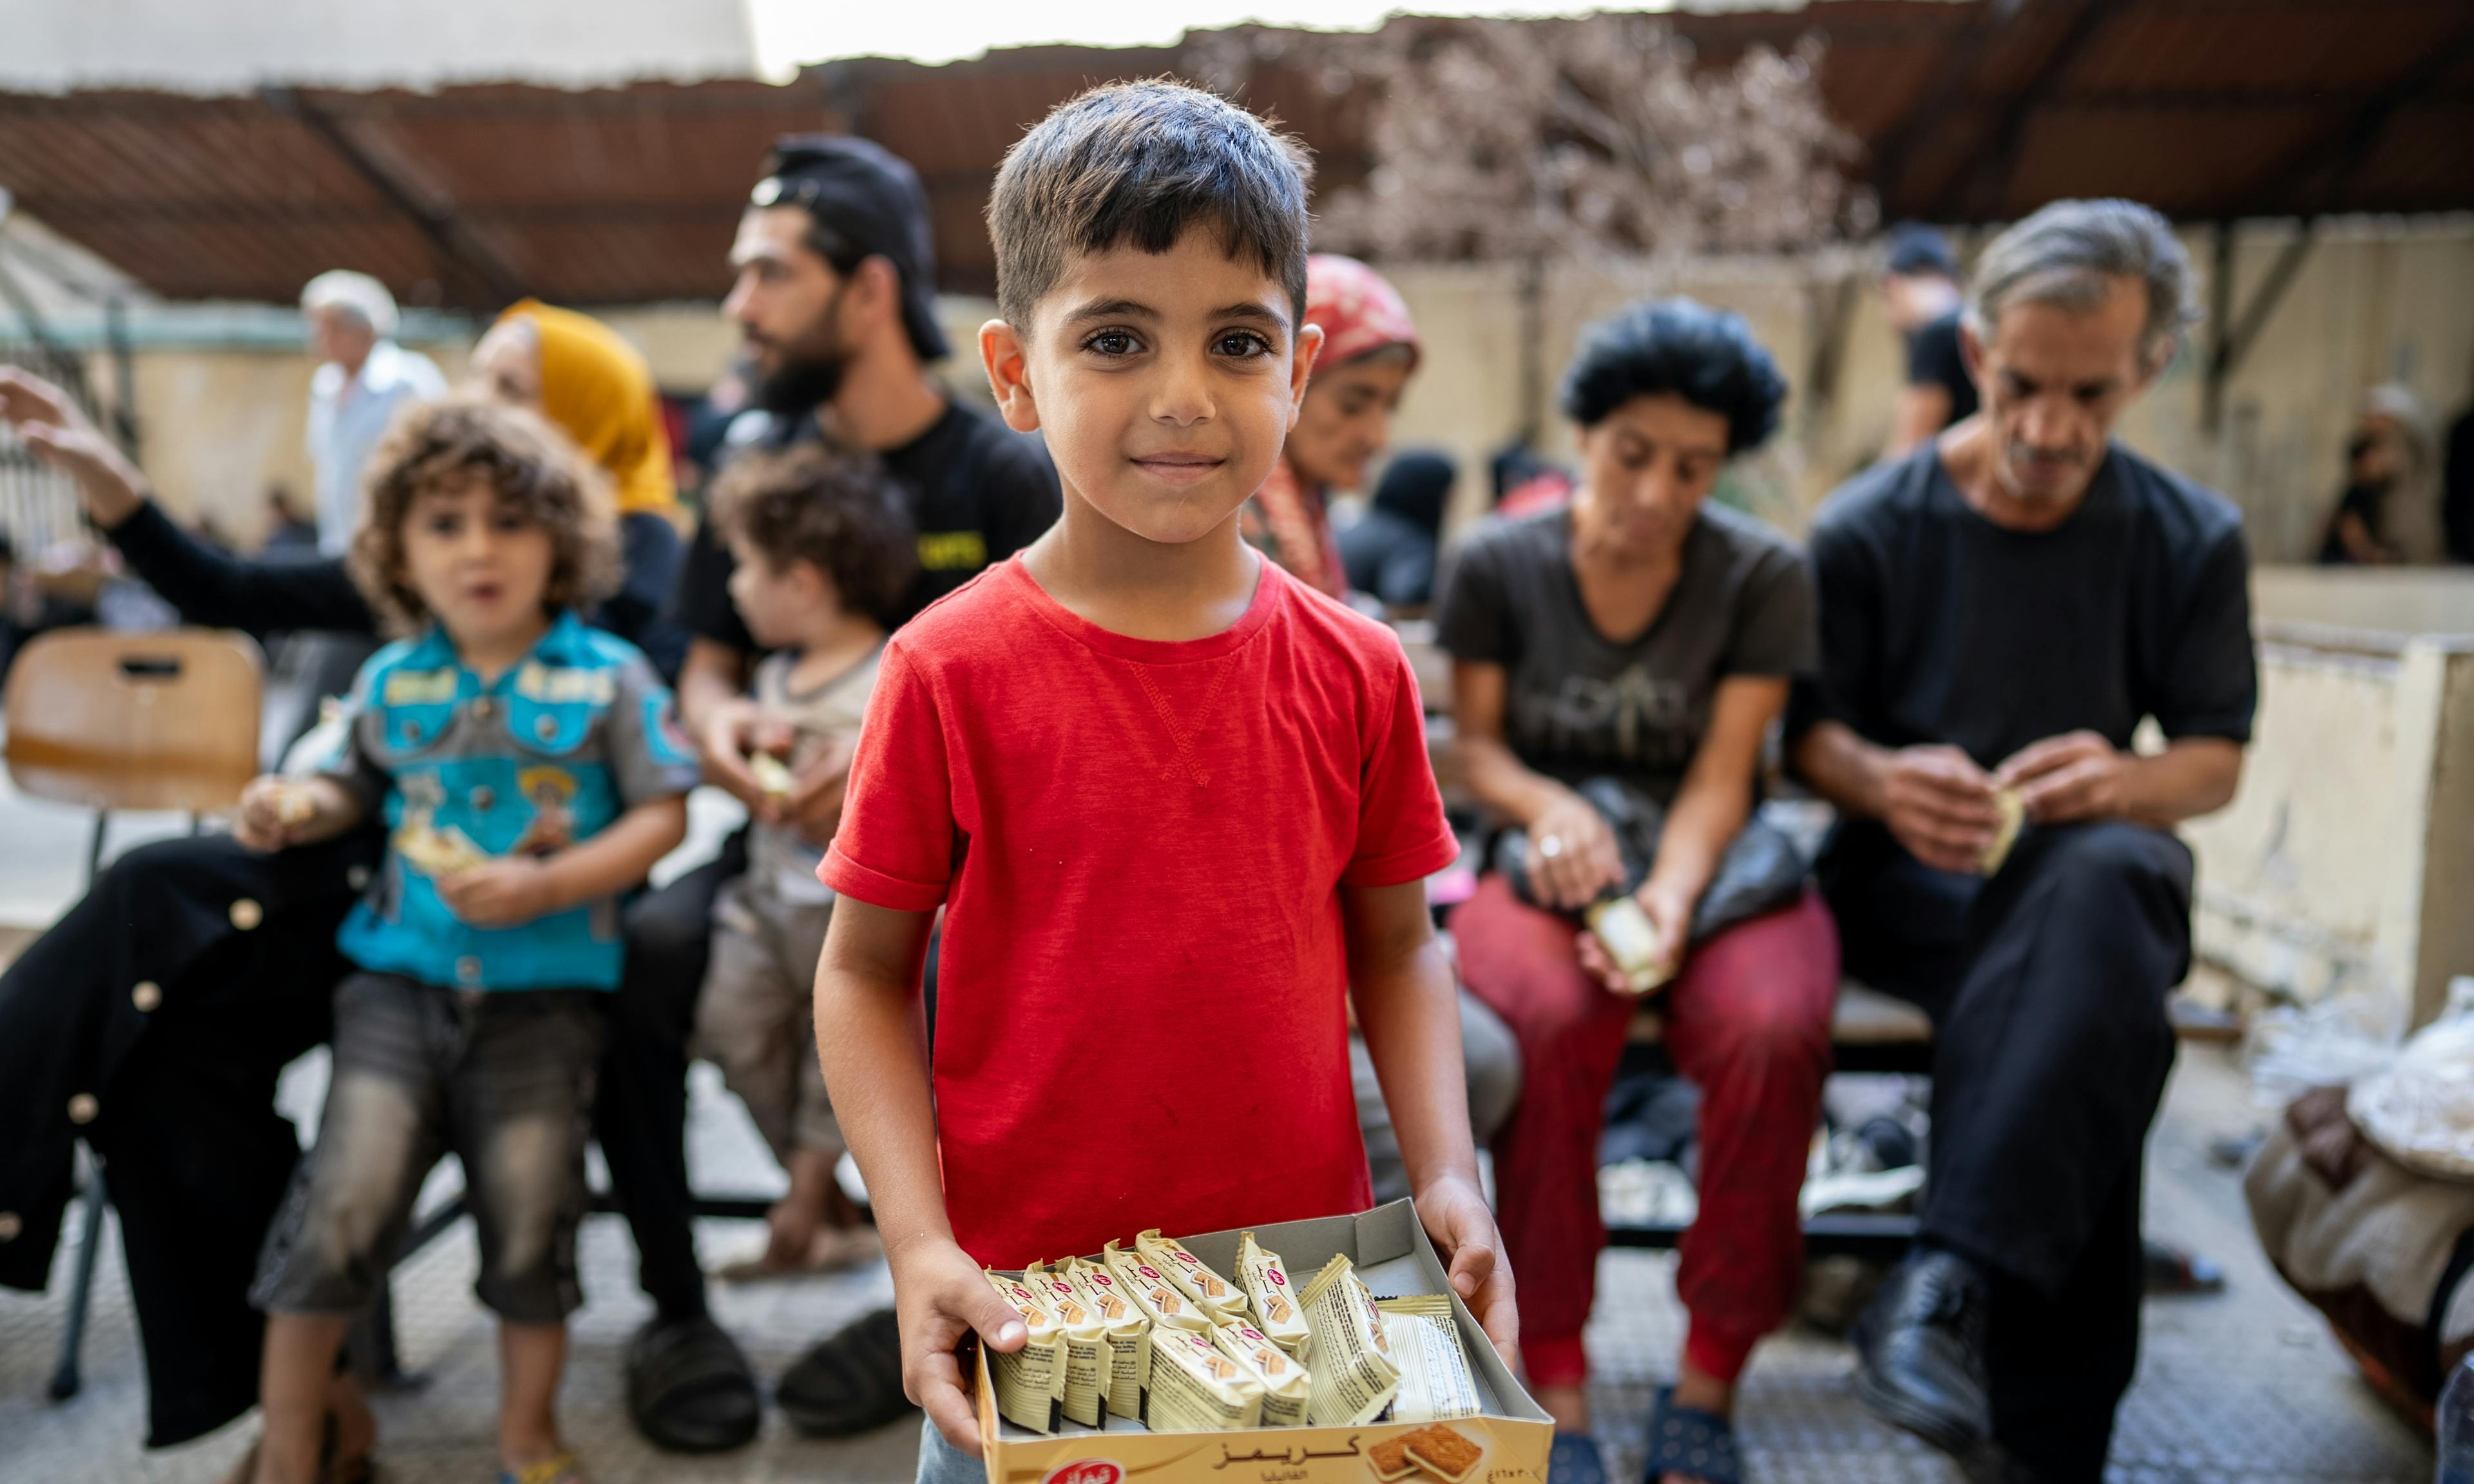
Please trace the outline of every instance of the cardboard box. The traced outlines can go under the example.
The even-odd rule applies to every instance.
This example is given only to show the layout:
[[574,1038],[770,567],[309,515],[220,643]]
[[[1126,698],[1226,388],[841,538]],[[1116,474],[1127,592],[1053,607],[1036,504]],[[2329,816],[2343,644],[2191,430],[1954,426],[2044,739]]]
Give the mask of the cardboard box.
[[[1429,1424],[1382,1423],[1361,1427],[1279,1427],[1230,1431],[1153,1433],[1111,1415],[1100,1430],[1065,1422],[1054,1435],[1042,1436],[998,1417],[984,1351],[976,1352],[977,1403],[989,1484],[1384,1484],[1386,1477],[1370,1454],[1376,1446],[1421,1430]],[[1459,1479],[1447,1481],[1428,1469],[1391,1477],[1390,1484],[1545,1484],[1552,1420],[1518,1385],[1451,1286],[1409,1202],[1404,1199],[1360,1214],[1251,1227],[1260,1245],[1279,1254],[1294,1281],[1302,1284],[1336,1254],[1347,1255],[1374,1295],[1447,1294],[1481,1394],[1482,1415],[1430,1425],[1450,1428],[1480,1453]],[[1178,1237],[1198,1257],[1233,1279],[1239,1231]]]

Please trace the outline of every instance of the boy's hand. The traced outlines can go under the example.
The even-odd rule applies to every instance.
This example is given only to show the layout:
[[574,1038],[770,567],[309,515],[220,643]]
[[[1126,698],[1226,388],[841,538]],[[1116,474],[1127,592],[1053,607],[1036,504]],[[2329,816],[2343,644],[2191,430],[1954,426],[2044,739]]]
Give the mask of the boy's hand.
[[1028,1341],[1028,1330],[1017,1312],[995,1292],[973,1260],[949,1237],[921,1234],[898,1245],[890,1255],[902,1348],[905,1390],[952,1445],[974,1457],[982,1456],[976,1411],[965,1385],[957,1347],[974,1332],[992,1350],[1010,1353]]
[[1481,1326],[1508,1369],[1518,1365],[1518,1328],[1512,1270],[1502,1255],[1502,1242],[1492,1213],[1478,1189],[1464,1177],[1453,1175],[1435,1180],[1417,1194],[1415,1203],[1424,1229],[1445,1257],[1450,1283]]
[[[264,853],[279,850],[292,842],[288,834],[299,822],[297,808],[289,802],[296,797],[292,788],[283,779],[271,776],[259,776],[245,786],[241,796],[232,832],[236,842],[249,850]],[[287,808],[294,817],[287,820]]]
[[457,918],[474,927],[513,926],[541,918],[555,907],[548,871],[538,859],[518,856],[494,859],[437,879],[436,888],[442,900]]
[[837,739],[795,771],[790,794],[779,801],[780,822],[793,824],[807,842],[821,849],[831,845],[842,812],[852,762],[856,752],[856,738],[844,737]]
[[748,759],[762,714],[752,700],[738,696],[712,706],[696,730],[694,737],[705,779],[738,799],[757,818],[769,820],[776,802],[750,770]]

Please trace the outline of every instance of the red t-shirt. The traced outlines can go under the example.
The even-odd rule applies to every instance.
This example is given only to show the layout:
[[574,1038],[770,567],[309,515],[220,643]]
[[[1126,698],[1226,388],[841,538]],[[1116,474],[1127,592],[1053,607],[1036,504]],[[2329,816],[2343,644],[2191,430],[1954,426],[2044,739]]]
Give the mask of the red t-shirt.
[[1184,1233],[1355,1211],[1371,1202],[1347,1065],[1344,929],[1338,886],[1395,886],[1446,868],[1457,856],[1427,758],[1420,703],[1406,658],[1389,630],[1308,590],[1267,560],[1249,610],[1228,631],[1189,643],[1138,640],[1097,627],[1049,598],[1016,558],[993,567],[908,624],[886,647],[852,769],[844,817],[819,875],[838,893],[886,908],[923,912],[945,902],[933,1066],[946,1206],[959,1244],[980,1262],[1004,1267],[1088,1252],[1151,1226]]

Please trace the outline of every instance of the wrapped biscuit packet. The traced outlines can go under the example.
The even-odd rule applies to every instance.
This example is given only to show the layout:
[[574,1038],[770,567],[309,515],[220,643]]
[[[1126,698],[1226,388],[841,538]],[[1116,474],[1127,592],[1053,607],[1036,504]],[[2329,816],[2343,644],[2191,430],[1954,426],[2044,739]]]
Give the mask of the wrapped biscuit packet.
[[1213,1318],[1157,1269],[1139,1257],[1122,1251],[1114,1240],[1104,1244],[1102,1259],[1125,1291],[1131,1295],[1155,1329],[1163,1328],[1208,1333]]
[[1369,1424],[1391,1403],[1398,1388],[1399,1369],[1392,1354],[1383,1316],[1346,1255],[1335,1255],[1306,1288],[1300,1301],[1311,1330],[1309,1423],[1318,1426],[1360,1426]]
[[1305,1424],[1311,1379],[1305,1368],[1287,1354],[1262,1331],[1242,1321],[1219,1327],[1212,1337],[1222,1352],[1245,1366],[1264,1389],[1259,1426],[1297,1426]]
[[1238,1280],[1249,1300],[1254,1323],[1280,1349],[1295,1358],[1311,1334],[1280,1256],[1259,1246],[1251,1231],[1242,1233],[1237,1261]]
[[1175,1239],[1163,1236],[1159,1229],[1149,1229],[1136,1236],[1136,1252],[1143,1259],[1161,1272],[1217,1323],[1243,1318],[1247,1312],[1247,1297],[1231,1282],[1208,1267]]
[[1151,1322],[1116,1277],[1104,1267],[1075,1257],[1056,1265],[1080,1299],[1099,1315],[1112,1351],[1105,1400],[1108,1413],[1137,1421],[1141,1418],[1140,1394],[1148,1385],[1151,1355]]
[[1026,1268],[1023,1282],[1032,1288],[1057,1321],[1065,1342],[1060,1409],[1067,1420],[1088,1426],[1099,1426],[1113,1366],[1113,1348],[1097,1311],[1079,1297],[1070,1282],[1045,1264]]
[[1998,874],[2017,842],[2025,821],[2023,796],[2017,788],[1998,789],[1994,799],[1998,819],[1995,836],[1988,845],[1980,860],[1979,873],[1988,877]]
[[1181,1329],[1154,1330],[1152,1382],[1145,1423],[1154,1432],[1237,1430],[1258,1425],[1266,1389],[1249,1369],[1221,1352],[1210,1334]]
[[985,1350],[1000,1415],[1035,1433],[1053,1433],[1055,1407],[1064,1386],[1065,1338],[1057,1319],[1035,1291],[1022,1281],[983,1269],[983,1274],[996,1292],[1023,1317],[1031,1336],[1021,1350],[1008,1353]]
[[1399,1386],[1393,1406],[1392,1421],[1422,1423],[1478,1415],[1482,1408],[1469,1360],[1449,1300],[1440,1294],[1378,1300],[1375,1306],[1382,1313],[1393,1357],[1399,1367]]

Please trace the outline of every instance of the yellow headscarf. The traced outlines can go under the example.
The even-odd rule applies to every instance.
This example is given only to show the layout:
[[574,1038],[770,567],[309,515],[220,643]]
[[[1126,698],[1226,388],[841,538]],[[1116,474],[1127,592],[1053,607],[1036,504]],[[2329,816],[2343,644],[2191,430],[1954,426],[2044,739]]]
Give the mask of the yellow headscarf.
[[677,503],[670,450],[649,368],[641,354],[609,327],[585,315],[526,299],[506,309],[499,323],[519,317],[531,322],[538,342],[543,414],[565,429],[581,449],[611,475],[620,515],[646,512],[673,516]]

